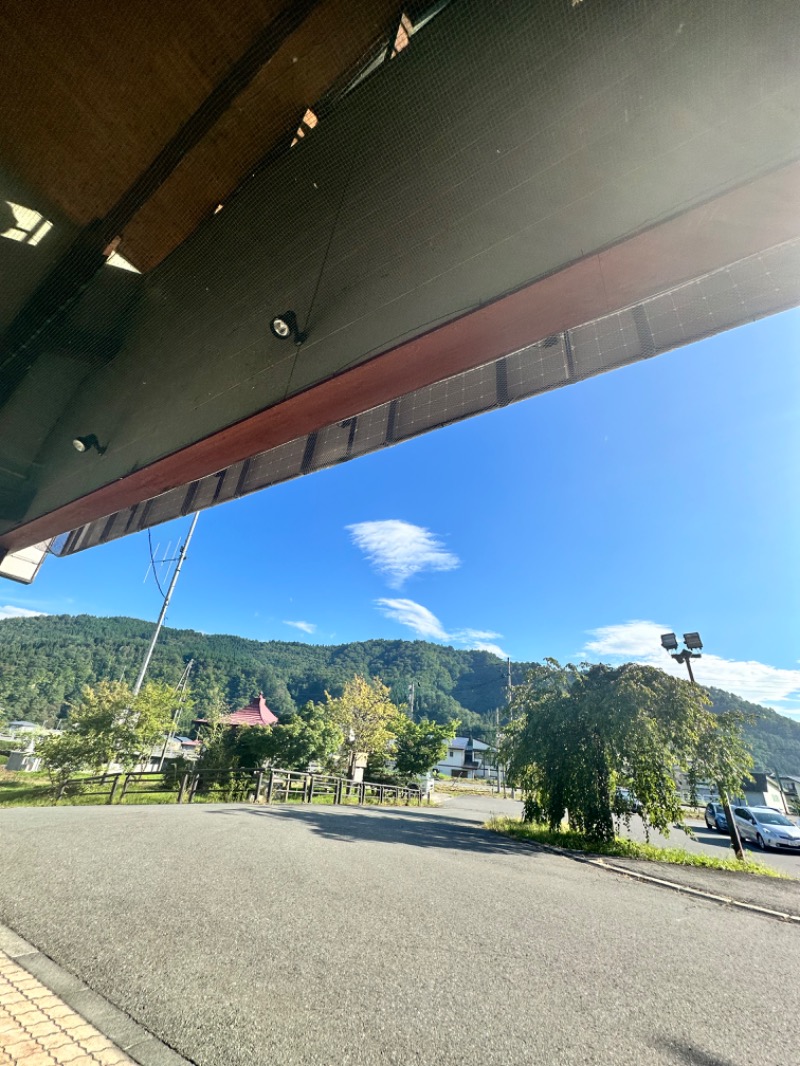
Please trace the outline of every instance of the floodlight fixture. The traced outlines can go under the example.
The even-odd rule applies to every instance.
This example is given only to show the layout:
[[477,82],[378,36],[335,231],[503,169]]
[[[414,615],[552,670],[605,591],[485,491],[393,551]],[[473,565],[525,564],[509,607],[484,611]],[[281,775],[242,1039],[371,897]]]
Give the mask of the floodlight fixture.
[[695,685],[695,681],[691,663],[692,659],[701,658],[700,650],[703,646],[698,632],[685,633],[683,639],[685,646],[681,652],[677,651],[679,644],[675,633],[671,632],[661,635],[661,645],[675,661],[686,665],[690,680]]
[[75,450],[81,454],[93,449],[102,455],[106,452],[108,446],[101,446],[97,437],[94,433],[73,438],[72,445]]
[[273,317],[270,323],[270,330],[275,337],[280,340],[285,340],[292,337],[296,346],[302,345],[307,338],[307,333],[300,331],[297,319],[295,312],[289,310]]

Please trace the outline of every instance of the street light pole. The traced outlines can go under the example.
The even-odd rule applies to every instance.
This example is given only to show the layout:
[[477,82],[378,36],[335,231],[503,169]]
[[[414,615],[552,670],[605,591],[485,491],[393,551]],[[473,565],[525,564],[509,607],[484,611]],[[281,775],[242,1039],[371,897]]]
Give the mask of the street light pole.
[[[700,650],[703,646],[699,633],[695,632],[684,634],[683,640],[685,647],[681,652],[677,652],[678,642],[675,633],[670,632],[661,636],[662,647],[668,652],[675,661],[686,664],[691,684],[697,686],[691,664],[692,659],[701,657]],[[732,846],[738,860],[745,861],[745,856],[744,850],[726,791],[721,786],[721,782],[717,782],[717,789],[724,808]]]
[[685,650],[677,655],[672,656],[675,660],[681,663],[685,663],[689,674],[690,681],[694,686],[696,683],[691,664],[691,659],[695,657],[701,657],[698,655],[692,655],[692,653]]

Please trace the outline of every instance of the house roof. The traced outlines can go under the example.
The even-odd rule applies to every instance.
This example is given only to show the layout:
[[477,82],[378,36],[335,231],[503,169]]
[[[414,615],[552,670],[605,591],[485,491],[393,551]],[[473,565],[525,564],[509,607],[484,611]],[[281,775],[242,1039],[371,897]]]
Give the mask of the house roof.
[[250,704],[243,708],[221,718],[221,725],[238,726],[242,725],[263,727],[275,725],[278,721],[277,716],[272,713],[266,704],[263,694],[259,693],[258,697],[254,697]]
[[754,771],[751,775],[751,779],[746,779],[743,783],[743,788],[747,791],[765,791],[771,783],[776,787],[779,785],[776,779],[771,773],[762,771]]
[[484,751],[489,749],[490,746],[478,740],[474,740],[464,737],[456,737],[449,741],[449,747],[455,749],[464,749],[470,746],[473,750]]

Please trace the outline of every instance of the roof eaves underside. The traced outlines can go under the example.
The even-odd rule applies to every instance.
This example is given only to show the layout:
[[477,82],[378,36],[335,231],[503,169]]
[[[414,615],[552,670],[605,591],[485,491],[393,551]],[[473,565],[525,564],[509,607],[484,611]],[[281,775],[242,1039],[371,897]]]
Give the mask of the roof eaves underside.
[[[510,1],[502,19],[482,0],[458,0],[415,43],[321,118],[313,133],[261,172],[157,269],[126,281],[113,301],[104,292],[113,271],[99,272],[61,322],[47,317],[84,277],[73,275],[47,242],[68,239],[56,224],[42,245],[14,248],[44,262],[27,277],[36,292],[14,316],[25,328],[8,329],[9,397],[0,416],[0,555],[100,521],[117,537],[117,513],[126,513],[123,533],[161,521],[178,496],[182,507],[207,506],[633,360],[640,332],[640,358],[797,302],[793,256],[763,281],[766,291],[689,325],[682,307],[674,340],[657,338],[647,315],[651,299],[797,238],[797,66],[789,44],[799,23],[791,5],[753,5],[746,0],[700,5],[674,0],[659,5]],[[621,338],[602,334],[593,362],[580,347],[584,333],[642,305]],[[270,335],[269,320],[293,307],[309,340],[299,349]],[[104,445],[103,455],[77,456],[68,442],[90,429]]]
[[[283,0],[232,0],[224,5],[200,4],[189,10],[177,0],[164,0],[159,4],[104,6],[101,17],[73,17],[68,24],[69,48],[64,47],[65,24],[58,5],[39,11],[33,20],[25,0],[11,0],[0,14],[4,38],[13,42],[0,75],[0,92],[15,103],[0,120],[0,156],[12,170],[43,192],[74,222],[82,226],[119,212],[148,177],[123,227],[122,253],[141,270],[151,269],[187,238],[275,150],[290,150],[292,131],[308,107],[333,96],[362,69],[365,59],[383,44],[397,17],[393,0],[312,0],[288,6]],[[21,117],[25,123],[25,137],[20,136]]]
[[70,554],[388,447],[432,430],[639,361],[800,304],[800,238],[779,245],[661,293],[635,305],[538,340],[499,359],[410,392],[384,404],[256,454],[219,471],[85,525],[58,539],[54,548],[58,555]]

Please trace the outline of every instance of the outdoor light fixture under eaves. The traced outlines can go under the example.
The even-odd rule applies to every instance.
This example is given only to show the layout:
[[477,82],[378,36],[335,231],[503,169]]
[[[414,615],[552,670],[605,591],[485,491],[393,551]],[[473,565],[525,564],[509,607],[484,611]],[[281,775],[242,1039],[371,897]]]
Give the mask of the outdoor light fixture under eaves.
[[292,337],[295,345],[299,346],[303,344],[307,338],[307,333],[300,331],[297,319],[296,313],[290,310],[272,318],[270,325],[270,329],[272,333],[277,339],[282,340]]
[[84,453],[93,449],[102,455],[106,452],[108,446],[101,446],[97,437],[93,434],[74,437],[72,443],[73,448],[80,453]]

